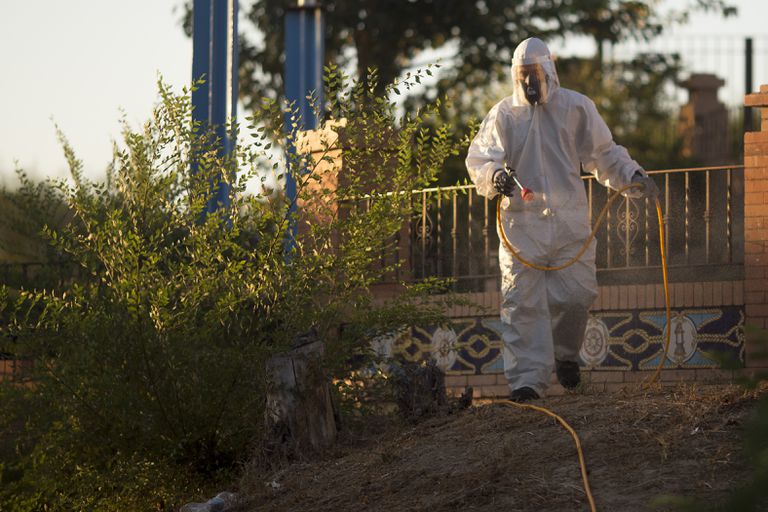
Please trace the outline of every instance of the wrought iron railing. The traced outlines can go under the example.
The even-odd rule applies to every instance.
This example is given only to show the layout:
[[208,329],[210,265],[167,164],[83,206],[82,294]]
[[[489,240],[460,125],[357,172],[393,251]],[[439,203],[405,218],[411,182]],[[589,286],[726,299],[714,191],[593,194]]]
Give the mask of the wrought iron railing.
[[[674,269],[674,280],[709,280],[741,278],[743,271],[743,166],[728,166],[650,171],[659,186],[669,267]],[[458,291],[498,290],[500,276],[498,265],[498,239],[495,220],[495,202],[478,195],[472,185],[425,189],[413,193],[415,215],[403,240],[409,240],[407,274],[398,277],[417,280],[428,277],[454,278]],[[659,230],[655,205],[646,200],[620,198],[613,203],[597,233],[597,255],[598,279],[602,284],[654,282],[660,280]],[[592,176],[584,176],[591,221],[595,220],[611,192],[598,184]]]
[[[453,278],[456,291],[494,291],[499,289],[498,244],[495,202],[478,195],[472,185],[414,190],[412,197],[415,215],[392,241],[397,251],[381,251],[381,266],[388,266],[397,261],[405,263],[396,271],[388,274],[386,281],[418,280],[429,277]],[[712,167],[650,171],[659,186],[668,262],[672,281],[742,280],[744,255],[743,166]],[[660,282],[659,232],[655,207],[650,201],[621,198],[614,201],[597,233],[596,265],[600,284]],[[63,277],[71,277],[79,272],[69,264],[31,264],[0,264],[0,282],[13,286],[30,286],[32,280],[44,287],[56,286]],[[598,184],[592,176],[584,176],[591,222],[595,220],[611,192]],[[359,202],[357,208],[368,209],[372,198]]]

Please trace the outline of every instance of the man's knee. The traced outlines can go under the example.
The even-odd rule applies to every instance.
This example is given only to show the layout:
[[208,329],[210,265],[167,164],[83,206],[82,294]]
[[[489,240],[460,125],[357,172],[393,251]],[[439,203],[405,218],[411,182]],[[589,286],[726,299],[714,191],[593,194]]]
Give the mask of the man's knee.
[[582,288],[569,293],[550,296],[549,306],[552,310],[565,311],[577,311],[588,310],[594,302],[597,296],[597,290]]
[[525,302],[506,297],[502,300],[501,307],[501,319],[507,323],[512,323],[516,321],[524,321],[527,319],[533,319],[550,315],[546,304],[542,301],[532,302]]

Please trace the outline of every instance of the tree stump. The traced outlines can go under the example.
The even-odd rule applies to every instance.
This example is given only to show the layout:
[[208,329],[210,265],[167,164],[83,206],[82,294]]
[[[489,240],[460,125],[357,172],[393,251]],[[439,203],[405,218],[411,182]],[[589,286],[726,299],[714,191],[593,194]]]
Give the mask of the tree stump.
[[392,367],[392,374],[397,406],[403,418],[409,421],[415,421],[423,417],[434,415],[447,406],[447,399],[445,385],[445,374],[431,359],[420,363],[414,362],[405,362],[397,364]]
[[314,335],[307,335],[293,349],[286,353],[274,356],[267,362],[267,370],[270,380],[267,396],[266,419],[268,442],[273,445],[279,445],[282,452],[287,455],[292,455],[321,451],[334,443],[337,432],[334,409],[328,384],[322,369],[322,358],[325,344]]

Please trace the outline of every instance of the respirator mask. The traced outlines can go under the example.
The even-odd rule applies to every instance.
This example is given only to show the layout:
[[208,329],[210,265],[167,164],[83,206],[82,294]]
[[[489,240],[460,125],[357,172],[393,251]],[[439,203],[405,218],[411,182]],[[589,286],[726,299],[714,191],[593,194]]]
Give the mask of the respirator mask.
[[548,90],[548,78],[541,65],[537,64],[530,64],[528,65],[521,65],[516,68],[516,78],[521,96],[524,99],[531,105],[541,104],[546,101]]

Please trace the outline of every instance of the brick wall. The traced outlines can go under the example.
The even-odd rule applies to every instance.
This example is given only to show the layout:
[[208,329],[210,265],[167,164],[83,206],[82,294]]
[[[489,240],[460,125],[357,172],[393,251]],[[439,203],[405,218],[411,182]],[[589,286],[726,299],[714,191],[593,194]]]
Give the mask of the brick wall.
[[[729,308],[729,324],[716,334],[727,344],[736,339],[736,350],[744,349],[741,354],[749,368],[767,368],[768,363],[757,359],[755,353],[768,347],[760,347],[750,335],[744,343],[743,324],[768,329],[768,86],[763,85],[758,93],[745,96],[745,105],[762,108],[761,131],[745,134],[745,186],[744,209],[745,251],[744,258],[745,280],[671,283],[669,293],[672,312],[694,318],[708,312],[723,312]],[[508,395],[505,376],[501,372],[497,338],[493,343],[480,343],[476,340],[500,326],[491,325],[498,316],[500,292],[466,294],[470,302],[485,309],[481,311],[469,306],[457,306],[448,311],[448,315],[464,323],[465,330],[457,333],[454,348],[435,342],[437,336],[434,330],[426,329],[413,333],[415,339],[400,346],[404,351],[411,347],[414,358],[437,354],[455,368],[447,371],[446,384],[451,393],[460,393],[467,386],[473,386],[476,397],[487,398]],[[658,314],[666,307],[662,284],[643,285],[601,286],[592,310],[595,318],[631,313],[636,326],[640,315]],[[650,376],[652,364],[647,361],[642,365],[633,362],[631,370],[596,367],[583,371],[583,381],[591,390],[610,391],[637,385]],[[689,362],[685,364],[668,364],[659,379],[662,385],[684,381],[719,382],[733,379],[734,371],[716,369],[716,364],[698,368]],[[457,345],[474,358],[470,365],[455,365]],[[379,286],[374,292],[381,300],[400,290],[397,286]],[[660,337],[658,327],[643,336],[658,345]],[[339,164],[330,166],[329,174],[334,175],[341,166],[340,153],[333,155]],[[548,392],[553,395],[564,392],[553,378],[553,384]],[[623,343],[621,334],[617,339],[611,331],[611,343]],[[308,145],[316,152],[317,140],[308,140]],[[706,333],[700,337],[705,342],[711,339],[714,334]],[[445,343],[445,330],[440,333],[441,343]]]
[[[727,307],[741,308],[745,303],[745,281],[729,281],[669,283],[670,304],[674,316],[677,311],[716,310]],[[600,287],[598,296],[591,309],[593,314],[599,316],[607,313],[632,311],[641,312],[659,311],[665,308],[663,284],[643,285],[613,285]],[[450,394],[459,395],[467,385],[473,387],[475,398],[506,397],[509,392],[506,379],[499,368],[483,374],[469,374],[459,375],[449,371],[445,382]],[[652,376],[654,370],[612,370],[604,368],[586,369],[582,370],[583,381],[588,391],[614,391],[637,386]],[[680,382],[700,382],[705,383],[731,381],[735,371],[710,368],[688,368],[666,369],[660,373],[658,381],[662,385],[674,385]],[[466,294],[470,302],[485,307],[485,311],[480,313],[470,306],[457,306],[449,310],[449,315],[458,320],[481,316],[491,318],[499,316],[500,292]],[[561,394],[565,392],[553,376],[552,384],[547,392],[551,395]]]
[[24,360],[0,359],[0,381],[4,381],[25,382],[28,378],[32,365],[31,361]]
[[[761,131],[744,133],[745,192],[744,200],[745,280],[739,281],[671,283],[669,291],[671,308],[697,308],[733,306],[744,306],[744,324],[768,330],[768,85],[762,85],[758,93],[745,96],[745,106],[761,108]],[[663,285],[602,286],[591,310],[595,311],[659,309],[665,306]],[[615,390],[639,382],[648,377],[648,371],[583,371],[585,383],[594,390]],[[469,385],[477,388],[476,395],[483,397],[502,395],[507,392],[503,373],[484,375],[449,375],[447,383],[455,392],[461,387]],[[661,371],[660,380],[662,384],[684,381],[720,381],[733,379],[734,372],[726,370],[688,368]],[[748,369],[768,368],[768,361],[757,356],[758,352],[766,352],[768,347],[761,343],[762,336],[748,331],[745,340],[744,359]],[[489,308],[489,314],[498,314],[499,293],[485,293],[472,297],[474,301]],[[450,313],[458,317],[468,314],[466,308],[458,308]],[[557,386],[552,386],[550,393],[560,391]]]
[[[732,281],[671,283],[669,289],[671,308],[706,308],[743,307],[744,325],[768,330],[768,85],[762,85],[758,93],[745,96],[745,105],[761,109],[760,131],[744,133],[744,164],[744,280]],[[594,313],[627,310],[650,310],[664,308],[665,304],[662,284],[648,285],[602,286],[592,309]],[[448,375],[446,383],[455,394],[465,386],[473,386],[477,397],[504,396],[508,392],[503,374],[497,369],[492,373],[476,375]],[[583,372],[583,381],[594,390],[614,390],[637,384],[649,376],[650,371],[606,371],[595,370]],[[712,369],[685,368],[664,370],[659,377],[662,384],[690,381],[702,382],[732,380],[735,371]],[[768,336],[747,329],[744,338],[744,360],[747,368],[744,372],[768,368],[768,361],[758,355],[768,352]],[[499,292],[471,294],[472,301],[486,307],[486,315],[498,315]],[[449,313],[458,318],[474,315],[468,307],[458,307]],[[554,384],[548,392],[557,394],[563,390]]]
[[[761,131],[745,133],[744,141],[745,189],[744,211],[745,219],[745,302],[746,324],[763,329],[768,328],[768,107],[768,85],[761,85],[759,93],[750,94],[745,97],[745,106],[761,108]],[[746,359],[748,367],[765,367],[767,362],[755,356],[755,352],[759,352],[760,348],[753,336],[747,336]]]
[[[738,281],[669,283],[670,306],[674,308],[693,307],[737,306],[745,304],[745,294],[746,282]],[[665,309],[665,298],[662,284],[647,284],[645,285],[620,285],[600,286],[598,296],[591,309],[592,311],[638,309]],[[499,315],[500,292],[485,292],[483,293],[471,293],[464,295],[471,303],[487,308],[483,315]],[[472,306],[456,306],[449,311],[449,315],[455,318],[468,317],[478,313]],[[765,276],[768,280],[768,269]],[[765,263],[768,264],[768,256]]]

